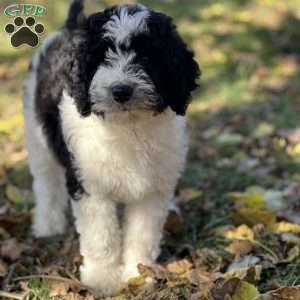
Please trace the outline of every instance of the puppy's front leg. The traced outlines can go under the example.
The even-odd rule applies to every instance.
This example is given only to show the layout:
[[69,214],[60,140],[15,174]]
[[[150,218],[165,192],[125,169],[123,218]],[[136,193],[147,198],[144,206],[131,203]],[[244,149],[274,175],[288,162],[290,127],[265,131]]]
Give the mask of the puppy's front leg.
[[122,276],[122,281],[127,281],[128,279],[139,275],[137,268],[137,264],[141,263],[150,265],[155,261],[159,254],[160,250],[160,241],[161,239],[163,226],[168,212],[168,200],[162,200],[163,197],[156,195],[147,198],[140,202],[127,205],[125,210],[124,241],[124,245],[123,260],[124,268]]
[[105,200],[95,196],[83,196],[80,200],[72,202],[73,210],[76,221],[76,226],[77,230],[80,235],[80,251],[83,257],[83,264],[81,267],[81,279],[83,283],[94,289],[97,294],[104,295],[108,295],[112,294],[118,290],[120,283],[121,246],[120,239],[120,232],[119,223],[117,218],[116,205],[113,201]]

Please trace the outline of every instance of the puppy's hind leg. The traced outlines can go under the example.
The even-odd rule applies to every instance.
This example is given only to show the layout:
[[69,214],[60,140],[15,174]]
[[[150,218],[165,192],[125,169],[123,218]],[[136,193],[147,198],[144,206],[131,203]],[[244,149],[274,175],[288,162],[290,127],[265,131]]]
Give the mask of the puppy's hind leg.
[[64,233],[66,225],[66,218],[65,213],[68,203],[68,199],[65,182],[64,170],[55,159],[49,149],[40,126],[37,123],[29,114],[25,112],[26,138],[29,160],[30,169],[33,176],[33,189],[35,197],[36,205],[33,226],[33,232],[36,237],[46,237]]

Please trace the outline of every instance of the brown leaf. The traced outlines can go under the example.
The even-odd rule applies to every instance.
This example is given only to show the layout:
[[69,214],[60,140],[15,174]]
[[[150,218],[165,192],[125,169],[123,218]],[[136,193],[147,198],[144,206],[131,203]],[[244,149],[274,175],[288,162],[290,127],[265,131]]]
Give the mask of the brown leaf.
[[13,233],[19,225],[21,225],[24,223],[29,221],[31,217],[31,213],[29,212],[25,212],[27,213],[22,213],[6,215],[0,215],[0,226],[10,233]]
[[14,261],[20,258],[23,252],[28,248],[26,245],[19,242],[14,238],[10,238],[12,239],[5,240],[2,244],[0,250],[0,256],[5,258],[9,258],[10,260]]
[[216,300],[252,300],[256,299],[259,295],[259,293],[256,287],[251,284],[248,283],[237,278],[232,278],[228,280],[227,280],[220,285],[220,284],[215,287],[212,292],[213,299]]
[[67,295],[69,290],[71,286],[70,283],[65,282],[61,281],[52,280],[48,282],[48,285],[50,289],[50,296],[52,297],[61,296],[65,296]]
[[288,287],[280,288],[274,291],[269,292],[263,295],[259,298],[256,300],[299,300],[300,298],[300,287],[298,286],[296,287]]
[[203,249],[196,251],[193,255],[193,261],[197,269],[200,269],[201,271],[214,272],[218,272],[220,269],[222,265],[222,257],[221,257],[214,251],[210,249]]
[[[62,299],[67,300],[83,300],[87,299],[91,300],[95,300],[95,298],[91,296],[85,297],[84,297],[77,293],[69,293]],[[91,297],[93,298],[90,298]]]
[[197,269],[193,269],[188,276],[189,280],[193,285],[198,286],[198,288],[201,292],[201,296],[203,297],[198,299],[209,299],[209,296],[211,291],[214,286],[216,281],[221,278],[223,278],[223,274],[222,274],[218,272],[207,272]]
[[228,252],[237,256],[241,256],[245,255],[249,253],[253,250],[253,244],[248,240],[235,240],[237,241],[233,241],[226,249]]
[[140,264],[138,266],[139,273],[144,276],[147,277],[158,280],[163,279],[165,276],[165,271],[166,271],[163,267],[159,265],[147,266]]
[[216,300],[220,300],[231,299],[231,297],[234,293],[235,291],[241,283],[241,280],[237,278],[232,278],[228,280],[227,280],[224,282],[220,283],[217,285],[215,287],[212,291],[213,299]]
[[297,128],[292,130],[286,131],[281,133],[282,136],[287,139],[287,141],[291,144],[296,144],[300,143],[300,128]]
[[184,223],[182,218],[176,211],[172,210],[170,210],[168,215],[167,220],[164,226],[164,230],[170,234],[174,236],[182,236],[184,232],[185,228],[184,227]]

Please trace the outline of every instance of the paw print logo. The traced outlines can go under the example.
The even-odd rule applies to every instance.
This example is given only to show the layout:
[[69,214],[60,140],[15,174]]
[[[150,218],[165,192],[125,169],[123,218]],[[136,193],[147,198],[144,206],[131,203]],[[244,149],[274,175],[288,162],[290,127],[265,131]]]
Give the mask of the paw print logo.
[[39,41],[39,35],[41,35],[44,31],[45,30],[44,25],[40,23],[36,23],[35,19],[32,17],[27,17],[25,21],[25,23],[23,17],[17,17],[14,19],[14,23],[10,23],[6,25],[5,30],[7,33],[11,35],[11,43],[13,47],[18,47],[21,45],[26,44],[29,46],[34,47],[38,45]]

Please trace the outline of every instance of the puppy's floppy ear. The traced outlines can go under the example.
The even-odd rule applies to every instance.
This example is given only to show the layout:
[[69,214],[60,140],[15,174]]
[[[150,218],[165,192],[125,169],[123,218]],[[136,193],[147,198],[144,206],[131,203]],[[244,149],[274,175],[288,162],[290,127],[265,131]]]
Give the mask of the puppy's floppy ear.
[[65,75],[69,78],[69,87],[68,92],[75,101],[77,108],[79,112],[82,116],[87,116],[91,113],[88,93],[89,85],[89,81],[87,76],[88,66],[88,41],[83,32],[79,34],[77,33],[78,36],[73,39],[74,47],[73,56],[72,60],[70,64],[70,73]]
[[152,62],[156,62],[160,71],[161,76],[158,75],[155,85],[168,106],[179,115],[184,115],[191,97],[191,92],[197,88],[197,80],[200,75],[200,70],[198,64],[194,59],[194,55],[181,38],[177,32],[175,25],[173,25],[171,18],[161,13],[151,12],[148,21],[148,28],[152,41],[152,45],[148,45],[155,51],[151,54],[156,56]]
[[75,99],[78,111],[81,115],[86,116],[90,114],[91,110],[89,98],[89,89],[92,79],[98,68],[105,58],[105,53],[107,50],[107,44],[103,37],[103,26],[109,17],[108,13],[100,12],[90,16],[87,20],[83,28],[73,33],[73,37],[72,41],[74,50],[69,74],[67,74],[69,81],[69,94]]

